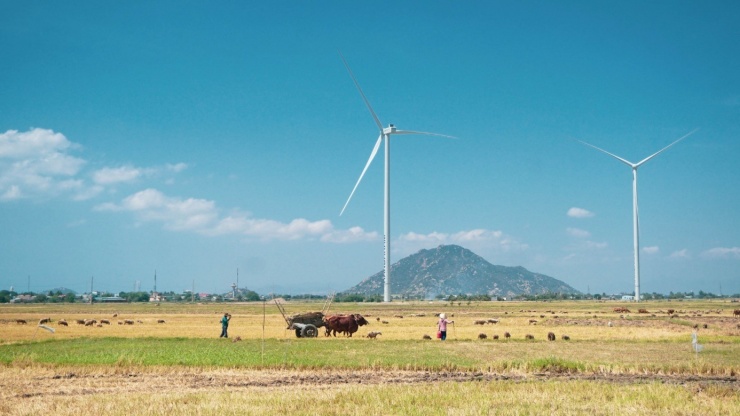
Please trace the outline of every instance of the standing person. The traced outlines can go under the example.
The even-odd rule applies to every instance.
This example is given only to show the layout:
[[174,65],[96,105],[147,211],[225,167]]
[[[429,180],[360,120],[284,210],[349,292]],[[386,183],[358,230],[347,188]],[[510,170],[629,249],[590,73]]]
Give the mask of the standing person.
[[227,333],[229,322],[231,318],[231,316],[229,313],[225,313],[222,319],[221,320],[222,328],[222,332],[220,336],[221,337],[228,338],[228,333]]
[[442,341],[446,340],[447,328],[447,324],[451,323],[454,324],[454,320],[447,320],[446,318],[446,314],[444,313],[439,314],[438,330],[441,334],[441,339]]

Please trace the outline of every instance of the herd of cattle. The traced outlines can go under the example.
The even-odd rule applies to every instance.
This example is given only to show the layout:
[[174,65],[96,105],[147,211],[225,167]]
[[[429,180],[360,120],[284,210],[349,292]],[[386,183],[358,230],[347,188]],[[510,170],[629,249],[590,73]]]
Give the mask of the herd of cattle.
[[[94,326],[101,327],[104,325],[111,325],[111,320],[107,319],[100,319],[99,321],[96,319],[77,319],[73,321],[78,325],[89,326]],[[117,325],[133,325],[136,323],[141,324],[145,323],[141,320],[133,320],[128,319],[124,320],[118,320]],[[38,325],[41,325],[52,322],[51,318],[43,318],[38,321]],[[69,326],[69,322],[64,319],[59,319],[56,323],[61,326]],[[22,319],[16,319],[15,322],[22,325],[28,324],[28,320]],[[156,321],[160,324],[166,323],[165,319],[159,319]]]

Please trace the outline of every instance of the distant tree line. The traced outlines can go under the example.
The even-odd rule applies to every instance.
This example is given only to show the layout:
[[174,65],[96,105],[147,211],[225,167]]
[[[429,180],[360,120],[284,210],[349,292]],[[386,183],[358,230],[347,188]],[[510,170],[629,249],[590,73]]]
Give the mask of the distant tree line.
[[[73,293],[63,293],[59,291],[51,291],[38,293],[30,292],[19,293],[14,291],[0,290],[0,303],[7,303],[21,295],[29,299],[23,302],[42,303],[69,303],[80,302],[79,298]],[[535,301],[560,300],[594,300],[613,299],[620,300],[623,295],[634,295],[634,293],[626,293],[614,295],[603,294],[561,293],[548,292],[539,294],[531,294],[515,296],[510,300]],[[701,290],[697,292],[671,292],[664,294],[654,292],[641,294],[642,300],[716,299],[740,298],[740,293],[729,295],[719,295]],[[223,301],[232,300],[231,296],[211,295],[207,298],[201,300],[199,295],[188,292],[180,293],[171,291],[159,293],[165,302],[213,301]],[[455,303],[465,303],[496,300],[501,301],[506,300],[499,296],[457,294],[459,295],[436,295],[435,299]],[[361,303],[382,302],[384,297],[380,294],[373,294],[367,295],[361,294],[341,293],[334,296],[334,302],[343,303]],[[287,300],[318,301],[327,299],[325,295],[302,294],[298,295],[282,294],[270,294],[269,298],[282,298]],[[135,291],[137,292],[121,292],[116,295],[130,302],[149,302],[151,294],[150,292]],[[236,301],[254,302],[266,299],[255,292],[245,289],[240,289],[237,293]],[[117,296],[113,293],[106,292],[97,295],[94,299]],[[425,297],[401,296],[401,300],[425,300]]]

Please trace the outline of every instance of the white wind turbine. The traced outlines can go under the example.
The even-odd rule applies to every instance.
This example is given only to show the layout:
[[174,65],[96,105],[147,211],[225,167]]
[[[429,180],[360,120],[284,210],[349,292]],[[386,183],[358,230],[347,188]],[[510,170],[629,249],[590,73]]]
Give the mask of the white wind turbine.
[[633,175],[633,233],[634,255],[635,293],[635,301],[640,302],[640,276],[639,253],[639,230],[638,207],[637,178],[637,169],[642,165],[664,151],[697,131],[697,128],[658,151],[637,163],[633,163],[600,148],[585,142],[578,140],[579,142],[602,152],[631,167]]
[[453,136],[449,136],[441,134],[425,132],[405,130],[399,130],[392,124],[384,128],[378,117],[371,106],[343,55],[340,52],[340,56],[344,63],[355,85],[362,97],[376,124],[380,132],[379,136],[368,160],[348,199],[345,204],[340,213],[340,217],[345,210],[368,168],[376,155],[383,140],[385,141],[384,152],[384,248],[384,302],[390,302],[390,267],[391,263],[390,256],[390,136],[396,134],[417,134],[456,138]]

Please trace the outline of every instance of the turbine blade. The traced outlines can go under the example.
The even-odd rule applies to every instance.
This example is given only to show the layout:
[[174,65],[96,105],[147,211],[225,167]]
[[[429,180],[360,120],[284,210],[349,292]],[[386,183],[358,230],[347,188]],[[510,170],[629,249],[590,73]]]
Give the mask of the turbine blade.
[[698,128],[697,128],[692,131],[678,139],[673,142],[667,146],[655,153],[649,156],[636,164],[635,167],[638,167],[656,156],[666,150],[680,141],[686,138],[694,133],[700,129]]
[[633,168],[635,168],[639,165],[636,165],[620,157],[600,148],[580,140],[576,140],[579,142],[587,146],[591,147],[604,153],[615,158],[616,159],[624,163]]
[[382,133],[383,129],[382,123],[380,121],[370,104],[353,73],[346,60],[339,50],[339,54],[353,81],[355,85],[362,97],[365,103],[373,118],[381,133]]
[[377,153],[379,148],[382,141],[383,135],[381,134],[378,138],[369,158],[362,172],[351,193],[340,213],[340,217],[341,216],[349,203],[352,197],[366,172]]
[[391,134],[411,134],[426,135],[443,137],[455,139],[458,139],[458,137],[441,134],[428,132],[415,131],[405,130],[396,130]]

